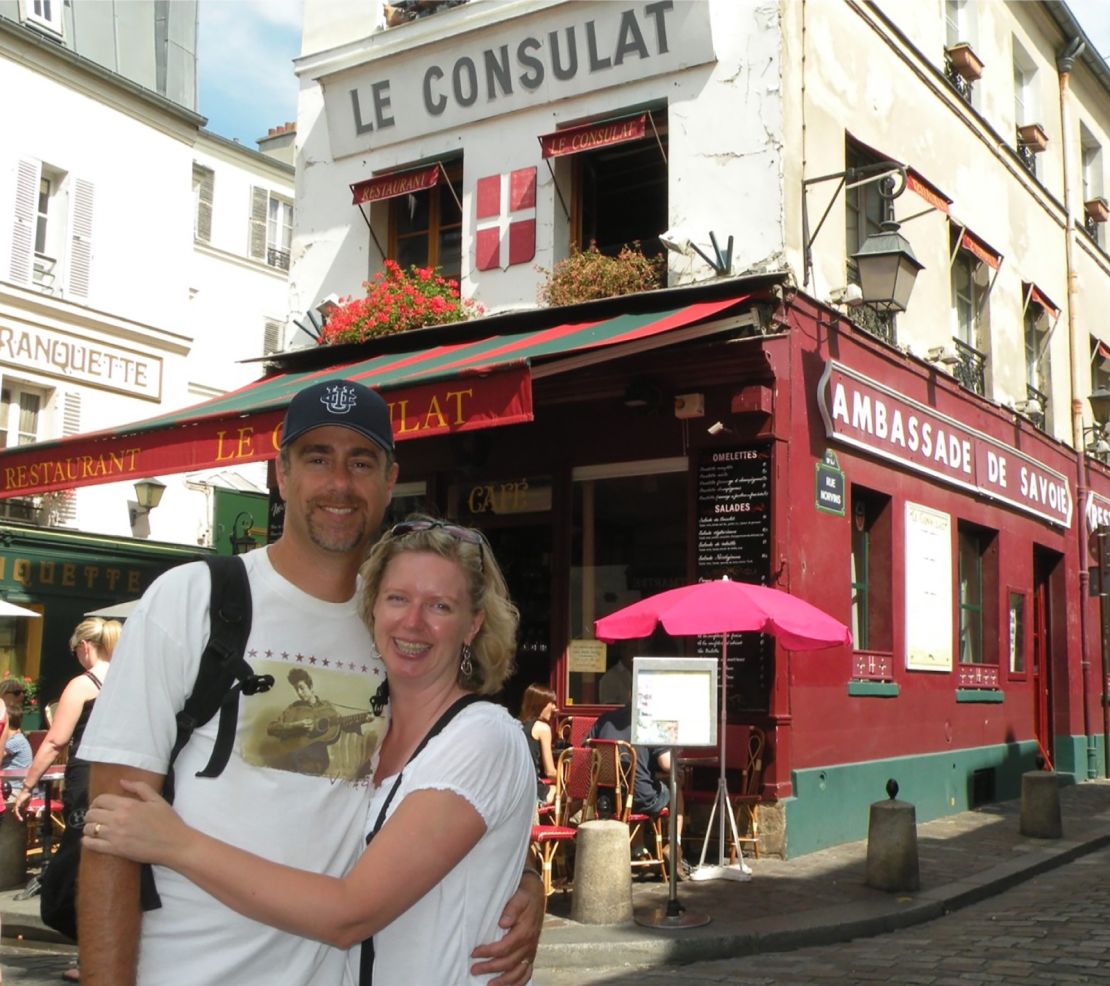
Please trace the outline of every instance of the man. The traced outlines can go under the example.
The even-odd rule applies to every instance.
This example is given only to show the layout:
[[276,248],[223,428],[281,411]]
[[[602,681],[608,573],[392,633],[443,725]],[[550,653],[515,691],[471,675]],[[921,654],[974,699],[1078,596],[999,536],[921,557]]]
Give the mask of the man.
[[[652,748],[635,745],[636,767],[633,783],[633,810],[655,818],[668,806],[670,799],[669,783],[656,776],[657,772],[668,773],[671,766],[671,751],[666,748]],[[631,741],[632,704],[626,704],[599,717],[591,728],[589,734],[590,738]],[[675,819],[677,840],[681,845],[683,814],[683,804],[682,791],[679,786]],[[684,875],[680,854],[679,878]]]
[[[385,672],[355,605],[357,572],[379,528],[398,474],[388,409],[375,392],[341,379],[312,385],[295,396],[285,417],[277,473],[279,490],[286,504],[284,532],[274,544],[244,556],[251,584],[253,620],[246,656],[256,673],[289,678],[290,668],[311,667],[317,682],[354,709],[368,709]],[[199,986],[213,983],[354,986],[347,953],[243,919],[170,870],[154,869],[163,907],[139,914],[139,866],[113,857],[85,852],[78,886],[82,981],[93,986]],[[185,821],[221,839],[298,868],[339,876],[350,868],[363,843],[367,805],[366,773],[351,766],[342,777],[322,776],[297,765],[270,766],[263,754],[278,699],[258,695],[241,698],[235,751],[219,778],[197,778],[212,750],[219,716],[197,730],[175,763],[175,806]],[[172,569],[154,583],[130,619],[113,658],[114,671],[96,705],[80,753],[93,763],[91,795],[120,792],[120,779],[140,779],[160,788],[176,731],[175,716],[192,687],[209,626],[210,579],[203,563]],[[529,978],[543,912],[542,885],[526,876],[527,885],[511,900],[501,921],[512,930],[499,943],[475,950],[489,961],[474,970],[503,973],[494,983],[518,984]],[[361,715],[372,722],[364,739],[368,750],[382,741],[386,718]]]

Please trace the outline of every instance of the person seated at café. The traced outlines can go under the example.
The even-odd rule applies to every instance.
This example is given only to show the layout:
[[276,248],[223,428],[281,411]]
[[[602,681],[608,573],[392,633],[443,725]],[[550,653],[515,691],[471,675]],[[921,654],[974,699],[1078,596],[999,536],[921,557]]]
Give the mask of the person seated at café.
[[523,728],[537,773],[537,798],[540,803],[551,803],[554,799],[555,789],[552,783],[555,777],[553,724],[556,707],[556,696],[553,690],[542,684],[535,683],[528,686],[524,693],[518,718]]
[[[29,740],[21,730],[25,692],[22,683],[13,677],[0,681],[0,697],[3,701],[8,718],[9,729],[2,760],[2,768],[25,770],[32,764],[33,754]],[[22,780],[11,777],[10,781],[13,793],[18,793],[22,786]]]
[[[666,748],[658,748],[635,745],[636,767],[633,782],[632,807],[634,812],[648,815],[654,819],[670,804],[669,783],[660,776],[668,774],[671,766],[671,751]],[[591,739],[631,741],[632,704],[625,705],[600,716],[591,728],[589,735]],[[681,845],[683,814],[683,795],[679,787],[675,817],[677,842]],[[651,853],[645,846],[638,854],[641,858]],[[679,875],[684,873],[680,862]],[[641,831],[642,837],[646,836],[646,832]]]

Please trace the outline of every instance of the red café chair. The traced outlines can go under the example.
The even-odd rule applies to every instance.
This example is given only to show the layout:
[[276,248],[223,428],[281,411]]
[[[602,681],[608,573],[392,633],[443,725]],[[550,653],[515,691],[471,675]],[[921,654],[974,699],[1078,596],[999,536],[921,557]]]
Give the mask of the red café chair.
[[553,868],[560,847],[575,840],[577,829],[571,822],[573,816],[591,803],[596,788],[597,756],[594,750],[581,747],[571,747],[561,753],[556,766],[556,790],[552,822],[533,825],[531,835],[531,848],[542,868],[545,896],[550,896],[554,889]]
[[667,860],[664,852],[663,825],[669,816],[669,808],[664,808],[657,817],[633,811],[633,794],[637,760],[635,748],[628,741],[593,738],[589,741],[592,747],[598,751],[599,763],[595,788],[599,790],[612,789],[614,804],[614,817],[628,825],[630,841],[634,843],[643,825],[649,825],[654,836],[654,852],[646,858],[632,860],[632,868],[659,868],[663,881],[668,879]]

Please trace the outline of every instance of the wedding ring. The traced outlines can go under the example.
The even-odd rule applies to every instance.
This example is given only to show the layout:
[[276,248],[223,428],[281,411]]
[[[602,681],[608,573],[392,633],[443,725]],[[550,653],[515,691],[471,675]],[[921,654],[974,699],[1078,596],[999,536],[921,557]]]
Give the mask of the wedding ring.
[[100,832],[102,826],[99,822],[94,825],[94,829],[93,833],[95,838],[99,838]]

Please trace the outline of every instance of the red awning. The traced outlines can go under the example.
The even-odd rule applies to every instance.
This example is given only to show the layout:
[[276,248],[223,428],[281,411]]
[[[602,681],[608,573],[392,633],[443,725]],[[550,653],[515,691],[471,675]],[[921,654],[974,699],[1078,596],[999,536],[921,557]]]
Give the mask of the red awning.
[[1003,259],[1002,255],[970,230],[965,227],[962,230],[959,248],[965,250],[994,270],[999,270]]
[[933,184],[926,179],[917,171],[911,167],[906,167],[906,183],[908,188],[939,211],[947,215],[952,203],[952,199],[946,195]]
[[[265,378],[208,402],[123,427],[0,452],[0,499],[165,474],[231,466],[273,458],[278,448],[280,424],[291,396],[316,380],[338,377],[355,380],[379,390],[389,405],[397,441],[527,422],[533,419],[531,380],[538,361],[545,376],[589,361],[611,358],[680,338],[679,328],[696,335],[702,330],[693,323],[709,320],[745,302],[749,295],[741,294],[721,300],[699,302],[665,310],[558,325],[544,329],[491,335],[478,339],[374,356],[313,371],[288,372]],[[705,332],[722,331],[730,322],[707,325]]]
[[1028,298],[1030,302],[1038,305],[1053,319],[1057,318],[1059,314],[1059,309],[1033,282],[1022,282],[1023,290],[1023,296]]
[[390,198],[431,188],[437,184],[441,173],[441,167],[439,163],[426,167],[376,176],[351,185],[353,204],[358,205]]
[[543,158],[560,157],[633,140],[643,139],[646,135],[647,112],[632,116],[566,128],[539,137]]

